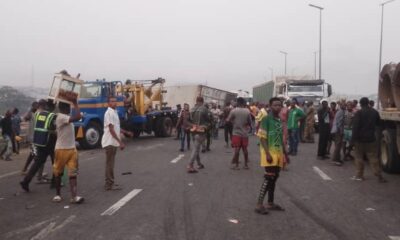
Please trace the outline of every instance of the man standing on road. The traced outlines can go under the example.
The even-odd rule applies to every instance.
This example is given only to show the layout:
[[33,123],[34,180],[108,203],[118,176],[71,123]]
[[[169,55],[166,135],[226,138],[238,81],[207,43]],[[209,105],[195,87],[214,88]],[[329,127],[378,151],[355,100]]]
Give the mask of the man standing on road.
[[216,103],[212,103],[212,107],[210,111],[212,115],[214,125],[213,128],[212,132],[212,136],[214,140],[218,139],[218,134],[220,122],[220,118],[221,112],[219,108],[217,108],[217,104]]
[[244,169],[248,169],[248,150],[247,150],[249,139],[248,140],[249,129],[252,125],[252,119],[250,111],[246,107],[246,103],[243,98],[239,97],[237,100],[237,107],[231,111],[229,116],[227,120],[232,123],[233,127],[232,146],[235,152],[232,161],[232,169],[239,170],[239,161],[240,149],[244,150],[243,151],[245,160],[244,165]]
[[71,196],[70,202],[78,204],[83,202],[84,198],[77,195],[77,185],[78,163],[78,153],[75,144],[75,132],[73,122],[78,121],[82,118],[76,98],[70,98],[74,106],[74,116],[70,116],[71,109],[69,104],[60,101],[58,105],[60,111],[57,115],[56,122],[57,139],[55,147],[55,158],[53,166],[53,171],[55,178],[56,195],[53,199],[53,202],[62,202],[61,193],[61,178],[66,165],[68,169],[68,172]]
[[[276,182],[279,176],[280,171],[284,164],[285,158],[289,161],[283,141],[282,122],[279,117],[279,113],[282,107],[282,101],[278,98],[271,98],[270,101],[271,114],[270,114],[262,120],[258,134],[260,141],[260,153],[261,159],[260,166],[265,168],[264,177],[264,181],[261,187],[255,212],[261,214],[267,214],[269,210],[278,210],[283,211],[284,209],[279,205],[274,203],[274,195]],[[264,199],[267,192],[268,192],[268,204],[266,208],[263,204]]]
[[322,160],[327,159],[328,159],[327,154],[327,147],[330,134],[330,122],[329,113],[328,102],[325,100],[322,101],[322,106],[318,111],[319,132],[318,151],[318,159]]
[[335,145],[334,152],[332,158],[333,163],[337,165],[338,166],[340,166],[344,163],[341,159],[341,154],[340,154],[342,149],[344,137],[344,122],[346,110],[346,102],[343,100],[339,102],[339,110],[336,112],[332,127],[331,134],[333,134]]
[[128,136],[132,137],[133,134],[120,128],[120,122],[117,110],[116,111],[117,103],[115,97],[109,97],[108,102],[108,108],[104,116],[104,133],[102,139],[102,146],[105,150],[106,156],[105,179],[105,191],[116,190],[122,190],[119,186],[114,183],[114,172],[115,158],[118,147],[122,150],[125,148],[125,144],[121,141],[121,133],[125,134]]
[[222,115],[224,122],[224,131],[225,143],[226,143],[225,147],[229,148],[229,143],[232,138],[232,136],[233,128],[232,123],[230,123],[227,119],[230,113],[233,108],[231,104],[230,103],[226,103],[225,107],[223,111],[223,117]]
[[299,133],[300,129],[299,122],[300,121],[305,118],[305,114],[304,113],[297,105],[297,100],[293,99],[291,103],[291,107],[289,113],[288,122],[289,142],[289,155],[293,155],[293,156],[297,155],[298,150],[298,146],[300,137]]
[[381,119],[378,112],[370,107],[369,106],[369,99],[365,97],[360,99],[361,109],[356,112],[353,121],[352,138],[351,142],[355,147],[355,160],[357,171],[356,175],[351,179],[354,180],[360,181],[364,180],[364,160],[364,156],[367,156],[373,170],[374,174],[378,179],[378,181],[382,183],[387,182],[383,177],[381,171],[381,167],[379,161],[377,157],[377,148],[376,137],[375,133],[376,127],[379,127]]
[[180,116],[177,123],[176,127],[177,131],[181,131],[180,137],[181,135],[180,147],[180,151],[183,152],[184,152],[185,141],[186,139],[187,145],[187,150],[190,150],[190,140],[191,142],[189,119],[190,112],[190,108],[189,104],[185,103],[184,102],[184,106],[181,112],[180,111]]
[[5,147],[2,150],[0,154],[0,158],[6,160],[6,161],[10,161],[13,160],[9,157],[12,155],[12,137],[14,134],[13,135],[12,121],[11,116],[12,118],[12,114],[10,110],[8,110],[5,115],[5,116],[1,121],[2,136],[6,143]]
[[306,142],[309,143],[314,143],[314,134],[315,116],[315,109],[312,101],[311,101],[307,103],[307,109],[305,123],[304,137]]

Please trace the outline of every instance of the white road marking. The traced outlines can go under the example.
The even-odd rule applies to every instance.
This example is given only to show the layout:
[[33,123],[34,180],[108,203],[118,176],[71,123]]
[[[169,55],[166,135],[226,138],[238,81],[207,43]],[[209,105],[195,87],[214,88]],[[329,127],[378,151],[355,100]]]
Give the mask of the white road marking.
[[163,146],[165,144],[158,143],[160,144],[155,144],[147,146],[138,146],[132,149],[135,151],[148,150],[149,150],[159,147]]
[[56,224],[55,222],[51,222],[48,226],[43,229],[37,234],[30,239],[32,240],[40,240],[45,238],[51,233],[63,228],[64,227],[69,223],[73,221],[76,217],[75,215],[71,215],[58,226],[56,227],[55,228]]
[[23,233],[32,231],[33,230],[40,227],[48,222],[55,220],[58,217],[55,217],[50,219],[34,224],[29,226],[25,228],[10,232],[4,235],[5,238],[10,238]]
[[322,171],[322,170],[315,166],[313,166],[314,171],[318,174],[319,174],[322,179],[324,180],[328,180],[328,181],[332,180],[329,176]]
[[392,240],[400,240],[400,236],[387,236]]
[[180,154],[179,156],[178,154],[178,157],[172,160],[171,163],[176,163],[180,160],[185,156],[184,154]]
[[112,215],[128,202],[134,197],[142,191],[142,189],[135,189],[133,190],[117,202],[108,209],[101,214],[101,216],[109,215],[110,216]]
[[13,171],[15,172],[11,172],[6,174],[0,175],[0,179],[15,175],[21,172],[19,171]]

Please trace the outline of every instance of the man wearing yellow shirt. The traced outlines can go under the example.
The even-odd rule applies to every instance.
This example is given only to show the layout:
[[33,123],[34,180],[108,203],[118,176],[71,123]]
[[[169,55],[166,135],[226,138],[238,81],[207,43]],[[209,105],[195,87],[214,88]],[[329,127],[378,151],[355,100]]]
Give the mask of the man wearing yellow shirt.
[[[274,194],[276,182],[279,176],[279,173],[284,163],[284,157],[289,161],[283,141],[282,123],[279,117],[279,113],[282,107],[282,101],[278,98],[270,98],[270,104],[271,114],[270,114],[262,119],[258,133],[260,140],[260,153],[261,159],[260,166],[265,168],[264,181],[261,187],[257,205],[255,212],[259,214],[267,214],[269,210],[276,210],[283,211],[284,209],[279,205],[274,203]],[[268,191],[268,203],[266,207],[263,204],[265,196]]]

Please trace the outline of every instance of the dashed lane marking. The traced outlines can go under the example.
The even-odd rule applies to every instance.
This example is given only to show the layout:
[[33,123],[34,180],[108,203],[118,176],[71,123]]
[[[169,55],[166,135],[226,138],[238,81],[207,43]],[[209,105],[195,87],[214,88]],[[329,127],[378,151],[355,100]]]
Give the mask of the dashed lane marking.
[[185,156],[184,154],[180,154],[179,156],[178,154],[178,157],[172,160],[171,163],[176,163],[180,160]]
[[331,178],[320,169],[318,167],[314,166],[313,165],[313,170],[324,180],[330,181],[333,179]]
[[13,171],[15,172],[11,172],[6,174],[0,175],[0,179],[15,175],[19,174],[21,172],[19,171]]
[[400,236],[388,236],[390,240],[400,240]]
[[135,189],[133,190],[117,202],[101,214],[101,216],[109,215],[110,216],[112,215],[128,202],[142,191],[142,189]]

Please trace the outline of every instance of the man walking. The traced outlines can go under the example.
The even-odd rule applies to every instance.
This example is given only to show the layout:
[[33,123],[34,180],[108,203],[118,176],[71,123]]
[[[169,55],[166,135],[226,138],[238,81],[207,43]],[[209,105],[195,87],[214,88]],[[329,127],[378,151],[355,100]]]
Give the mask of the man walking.
[[318,154],[317,152],[318,159],[323,160],[329,158],[325,155],[327,155],[327,147],[330,134],[330,122],[329,113],[328,102],[325,100],[322,101],[322,106],[318,111],[318,115],[319,133],[318,150]]
[[[282,107],[282,101],[278,98],[271,98],[270,101],[271,114],[262,119],[258,133],[258,137],[260,138],[260,153],[261,159],[260,166],[265,168],[263,185],[261,187],[255,212],[259,214],[267,214],[269,210],[274,210],[283,211],[284,209],[279,205],[274,203],[274,197],[275,187],[280,171],[283,166],[285,159],[284,161],[285,156],[288,162],[289,159],[283,142],[282,121],[280,120],[279,113]],[[264,199],[267,192],[268,192],[268,204],[266,208],[263,204]]]
[[83,202],[84,198],[77,195],[77,185],[78,163],[78,153],[75,144],[75,132],[73,122],[78,121],[82,118],[76,97],[70,99],[74,106],[74,116],[70,117],[71,108],[69,104],[63,102],[59,102],[58,107],[60,112],[57,115],[56,122],[55,120],[56,125],[57,139],[55,147],[55,158],[53,166],[53,172],[55,179],[56,196],[53,198],[53,202],[62,202],[61,193],[61,177],[66,165],[68,169],[68,172],[71,196],[71,203],[79,204]]
[[300,130],[299,121],[300,121],[305,118],[304,112],[297,106],[297,102],[294,98],[291,103],[291,107],[289,111],[288,123],[289,143],[289,155],[293,155],[293,156],[297,155],[298,150],[298,146],[300,137],[299,132],[300,134]]
[[245,160],[244,165],[244,169],[248,169],[248,151],[247,149],[249,140],[248,139],[249,129],[252,125],[252,119],[250,111],[246,107],[246,103],[243,98],[239,97],[237,100],[237,107],[231,111],[229,116],[227,120],[232,123],[233,127],[232,146],[234,149],[234,155],[232,161],[232,170],[239,170],[239,158],[240,150],[243,150]]
[[29,186],[30,183],[35,174],[39,171],[39,177],[43,176],[41,171],[49,155],[53,159],[56,140],[55,127],[55,123],[54,104],[49,100],[47,101],[43,99],[39,101],[39,107],[40,111],[35,114],[35,121],[33,138],[33,142],[37,151],[37,155],[27,174],[24,178],[20,183],[22,189],[28,192],[30,191]]
[[381,183],[388,182],[383,177],[381,172],[381,167],[379,163],[379,159],[377,157],[377,147],[375,131],[380,124],[381,119],[377,111],[368,106],[369,102],[368,98],[365,97],[360,99],[360,103],[361,109],[356,112],[353,120],[352,139],[351,141],[355,147],[355,161],[357,170],[356,175],[351,179],[354,180],[360,181],[364,180],[364,156],[367,156],[368,159],[375,175]]
[[206,138],[206,131],[210,128],[211,124],[210,114],[208,109],[204,105],[204,100],[202,96],[198,96],[196,100],[196,105],[191,109],[190,113],[190,117],[189,121],[191,126],[191,131],[194,136],[194,146],[191,155],[189,164],[187,168],[187,173],[195,173],[199,172],[194,168],[194,163],[196,160],[199,169],[203,169],[204,167],[200,160],[200,149],[204,142]]
[[108,108],[104,116],[104,133],[102,139],[102,146],[105,150],[106,156],[105,179],[105,187],[104,187],[106,191],[115,190],[122,190],[119,186],[114,183],[114,172],[115,158],[118,147],[122,150],[125,148],[125,144],[121,141],[121,133],[125,134],[131,137],[133,136],[133,134],[120,128],[120,122],[118,114],[116,109],[117,105],[116,99],[113,97],[109,97],[108,102]]

